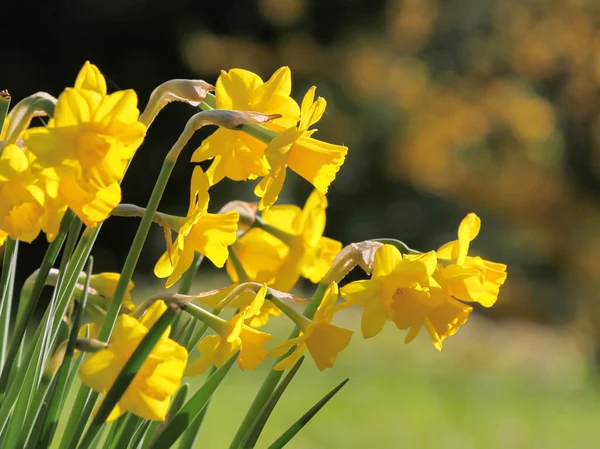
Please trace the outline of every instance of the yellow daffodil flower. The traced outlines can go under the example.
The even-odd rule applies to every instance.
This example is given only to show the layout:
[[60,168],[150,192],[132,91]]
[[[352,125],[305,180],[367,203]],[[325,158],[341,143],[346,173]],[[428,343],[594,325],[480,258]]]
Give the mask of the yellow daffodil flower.
[[[122,397],[109,416],[107,422],[113,421],[127,411],[146,419],[162,421],[166,417],[172,397],[179,388],[188,357],[186,349],[167,337],[169,330],[162,336]],[[109,391],[121,370],[143,338],[167,307],[161,300],[153,304],[139,321],[128,315],[122,314],[118,318],[108,347],[86,357],[79,370],[79,374],[83,383],[96,391],[105,394]]]
[[189,209],[186,217],[181,219],[180,229],[175,229],[178,233],[177,238],[170,251],[163,254],[155,266],[154,273],[159,278],[169,277],[165,286],[169,287],[177,281],[192,263],[195,251],[205,255],[218,267],[222,267],[228,257],[228,246],[235,241],[239,216],[237,212],[231,211],[224,214],[211,214],[207,213],[209,198],[208,190],[210,186],[206,175],[198,165],[194,170],[191,183],[191,193]]
[[276,346],[269,351],[268,355],[272,357],[284,356],[292,347],[295,347],[294,351],[275,365],[274,370],[280,371],[291,368],[307,348],[320,371],[333,366],[339,353],[350,343],[353,332],[349,330],[332,325],[334,314],[337,310],[336,303],[338,296],[338,287],[336,283],[332,283],[328,287],[320,304],[312,320],[304,319],[299,322],[301,329],[300,335]]
[[219,368],[238,351],[240,351],[237,361],[240,368],[254,370],[266,357],[267,353],[264,347],[274,336],[257,330],[243,323],[259,315],[265,301],[266,287],[265,285],[254,297],[250,304],[242,308],[232,319],[227,322],[216,317],[215,322],[220,324],[212,328],[217,332],[217,335],[210,335],[202,339],[196,347],[201,356],[190,364],[184,374],[190,376],[198,375],[204,372],[214,363]]
[[0,205],[0,229],[13,239],[29,242],[36,238],[40,231],[40,218],[44,213],[45,192],[40,186],[40,180],[31,172],[28,158],[24,151],[12,144],[5,147],[0,156]]
[[77,78],[75,87],[65,89],[58,99],[53,116],[46,127],[31,128],[25,132],[25,142],[41,167],[54,169],[58,177],[58,193],[63,201],[89,226],[95,226],[107,217],[120,200],[121,194],[119,183],[124,174],[130,160],[142,142],[147,128],[138,119],[137,96],[133,90],[119,91],[106,96],[106,82],[96,66],[86,63]]
[[[275,206],[264,212],[262,216],[263,222],[277,231],[282,231],[278,238],[261,228],[253,228],[239,238],[235,245],[235,252],[249,278],[261,277],[261,281],[281,291],[289,291],[296,283],[301,275],[314,283],[318,283],[328,271],[335,257],[342,247],[340,242],[323,236],[326,220],[327,198],[315,189],[308,198],[303,209],[293,205],[285,205]],[[228,261],[227,270],[233,281],[237,282],[237,275],[232,264]],[[286,239],[285,243],[280,239]]]
[[310,136],[318,130],[307,129],[321,119],[326,107],[326,101],[320,96],[315,102],[314,98],[316,89],[313,85],[308,91],[303,100],[301,110],[301,118],[297,126],[286,129],[275,123],[268,127],[280,132],[279,136],[273,139],[268,145],[264,153],[271,168],[269,172],[257,185],[254,192],[260,198],[259,209],[263,210],[274,204],[283,186],[286,175],[286,168],[288,167],[312,184],[321,194],[326,194],[329,186],[334,179],[345,159],[348,147],[322,142]]
[[[246,320],[246,324],[254,328],[262,327],[268,323],[270,317],[275,316],[280,316],[282,312],[271,301],[265,300],[257,313]],[[240,284],[234,283],[223,289],[218,293],[202,299],[203,304],[214,307],[224,307],[219,305]],[[253,301],[255,294],[251,291],[243,291],[225,306],[238,309],[246,308]],[[249,280],[247,281],[262,283],[258,280]]]
[[340,289],[342,297],[351,304],[356,304],[364,308],[361,324],[361,329],[364,337],[369,338],[379,334],[387,320],[393,321],[399,329],[410,329],[404,341],[408,343],[414,339],[423,325],[432,333],[432,338],[436,347],[441,348],[441,342],[445,337],[454,333],[458,327],[465,322],[471,309],[447,297],[441,287],[432,276],[437,267],[437,257],[433,251],[420,255],[410,255],[402,256],[398,249],[390,245],[384,245],[376,252],[373,264],[373,273],[371,279],[353,282]]
[[[272,122],[286,128],[295,125],[299,119],[300,113],[297,103],[290,97],[291,87],[291,74],[288,67],[282,67],[274,73],[268,81],[264,82],[257,74],[241,69],[233,69],[228,72],[223,71],[217,81],[215,90],[216,108],[243,111],[252,111],[267,114],[280,114],[281,118],[276,119]],[[220,128],[205,140],[192,156],[192,163],[215,158],[207,173],[211,185],[216,184],[225,177],[238,181],[252,179],[269,173],[269,165],[264,155],[266,144],[240,131]]]
[[459,227],[457,240],[447,243],[437,250],[437,258],[455,261],[454,263],[440,263],[434,277],[443,288],[447,295],[463,301],[476,302],[487,308],[493,306],[497,299],[500,287],[504,284],[507,276],[506,271],[506,265],[485,260],[479,257],[472,257],[467,255],[471,241],[478,235],[481,225],[479,217],[475,213],[470,213],[462,221]]

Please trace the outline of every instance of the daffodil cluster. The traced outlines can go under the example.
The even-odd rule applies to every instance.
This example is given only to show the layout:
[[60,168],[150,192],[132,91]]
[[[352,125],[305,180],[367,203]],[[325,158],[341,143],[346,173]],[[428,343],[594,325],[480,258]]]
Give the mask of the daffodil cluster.
[[[234,359],[240,368],[254,370],[269,358],[276,358],[258,402],[267,400],[283,371],[298,366],[306,352],[320,371],[331,368],[352,339],[353,331],[342,326],[337,314],[350,307],[362,309],[361,332],[364,338],[375,337],[389,320],[406,332],[405,343],[413,340],[424,326],[437,349],[468,320],[474,302],[491,308],[506,278],[506,266],[469,254],[470,245],[481,229],[480,219],[472,212],[459,224],[458,238],[435,251],[420,253],[393,239],[370,240],[346,245],[325,235],[328,202],[326,193],[347,156],[347,147],[316,140],[314,125],[323,117],[327,103],[310,87],[299,105],[292,97],[291,71],[282,66],[265,82],[255,73],[240,69],[223,70],[214,87],[201,80],[171,80],[156,88],[141,115],[133,89],[108,93],[104,76],[96,66],[86,62],[73,83],[54,100],[46,94],[18,103],[6,120],[0,140],[0,243],[8,241],[1,292],[12,291],[16,241],[30,242],[43,231],[51,243],[43,265],[24,282],[13,356],[18,353],[44,284],[55,289],[45,320],[50,329],[35,335],[42,339],[31,351],[45,348],[55,354],[30,355],[28,363],[48,363],[45,372],[62,380],[60,366],[85,353],[78,370],[82,383],[103,396],[96,418],[112,422],[127,412],[146,420],[165,421],[182,404],[171,405],[185,376],[198,376],[210,369],[228,370]],[[147,207],[121,203],[120,183],[156,115],[170,101],[184,101],[199,108],[166,156]],[[94,273],[83,270],[102,222],[112,215],[142,218],[121,273]],[[194,132],[208,124],[217,127],[191,155],[192,169],[187,212],[175,216],[159,211],[161,197],[177,159]],[[162,292],[140,301],[132,301],[132,277],[152,222],[164,228],[164,252],[155,263],[154,273],[169,289],[179,282],[178,293]],[[224,179],[252,183],[257,202],[232,201],[219,210],[210,210],[210,189]],[[223,288],[201,293],[192,292],[195,274],[204,258],[225,271],[231,280]],[[314,187],[302,207],[277,202],[290,169]],[[267,326],[286,317],[296,328],[288,339],[276,341]],[[20,377],[5,366],[0,373],[0,422],[3,415],[2,394]],[[371,277],[349,283],[343,279],[358,264]],[[38,398],[52,397],[50,384],[28,385]],[[300,295],[309,282],[318,285],[312,300]],[[98,429],[93,419],[83,441],[91,444]],[[164,440],[162,425],[146,442]],[[66,239],[60,270],[52,267]],[[49,116],[43,125],[31,126],[35,115]],[[66,341],[64,326],[72,328]]]

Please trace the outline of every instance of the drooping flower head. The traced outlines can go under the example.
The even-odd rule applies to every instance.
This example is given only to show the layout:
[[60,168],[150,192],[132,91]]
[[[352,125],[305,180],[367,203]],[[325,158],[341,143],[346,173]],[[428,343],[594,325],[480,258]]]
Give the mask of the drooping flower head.
[[438,258],[447,261],[440,264],[434,276],[448,295],[463,301],[476,302],[485,307],[492,307],[498,298],[500,288],[504,283],[507,277],[506,270],[506,265],[485,260],[479,257],[468,256],[470,242],[478,235],[481,225],[479,217],[475,213],[470,213],[462,221],[458,230],[458,240],[447,243],[438,249],[437,254]]
[[291,368],[307,348],[320,371],[333,366],[339,354],[349,343],[354,332],[331,324],[335,313],[340,308],[335,306],[338,296],[338,287],[336,283],[332,283],[328,287],[312,321],[306,319],[300,322],[301,331],[298,337],[286,341],[276,346],[269,351],[268,355],[274,357],[284,356],[291,348],[295,347],[294,351],[275,365],[274,370],[285,370]]
[[[168,330],[162,336],[109,416],[107,422],[113,421],[127,411],[146,419],[162,421],[166,417],[172,397],[179,388],[188,357],[186,349],[168,337]],[[149,330],[168,307],[161,301],[157,301],[150,307],[139,321],[129,315],[123,314],[118,317],[108,347],[86,357],[79,370],[79,374],[83,383],[96,391],[105,394],[109,391],[123,367]]]
[[[235,252],[249,278],[261,277],[261,281],[279,290],[288,291],[295,285],[301,275],[316,283],[320,281],[331,266],[333,260],[342,247],[340,242],[323,236],[326,222],[327,198],[316,190],[311,193],[302,210],[294,205],[281,205],[273,207],[263,213],[262,220],[268,225],[282,232],[283,236],[277,237],[260,228],[253,228],[239,238],[235,245]],[[226,269],[234,282],[238,279],[233,265],[229,262]],[[286,239],[285,244],[280,238]]]
[[281,133],[268,144],[265,154],[271,168],[269,172],[255,188],[255,194],[261,198],[259,205],[261,210],[269,207],[275,203],[282,188],[286,177],[286,168],[288,167],[308,181],[323,195],[327,193],[329,186],[334,179],[345,159],[348,147],[331,144],[310,137],[318,130],[308,128],[319,121],[325,111],[326,101],[321,96],[314,101],[315,89],[314,85],[308,91],[303,100],[301,110],[301,118],[297,126],[285,129],[275,124],[270,127]]
[[214,364],[219,368],[238,351],[240,351],[237,361],[240,368],[254,370],[266,357],[267,353],[264,347],[274,336],[254,329],[244,323],[259,315],[265,301],[266,286],[263,286],[248,305],[244,307],[230,320],[226,322],[220,319],[214,320],[219,324],[213,328],[218,334],[207,336],[200,341],[197,347],[200,357],[191,363],[184,373],[190,376],[201,374]]
[[147,128],[138,119],[137,96],[133,90],[120,91],[107,95],[104,77],[94,65],[86,63],[79,74],[74,87],[65,89],[58,99],[53,116],[47,126],[29,129],[25,134],[26,145],[35,156],[36,162],[40,167],[55,169],[58,179],[57,195],[89,226],[94,226],[106,218],[122,198],[119,184],[130,160],[142,142]]
[[465,323],[472,308],[447,297],[440,285],[432,277],[437,267],[437,257],[433,251],[420,255],[402,255],[396,247],[384,244],[375,254],[372,279],[352,282],[341,289],[341,296],[350,303],[364,307],[361,323],[361,330],[365,338],[375,337],[382,329],[387,320],[393,321],[399,329],[410,329],[404,341],[408,343],[414,339],[423,325],[431,335],[435,346],[440,349],[442,340],[455,332],[458,327]]
[[208,190],[210,186],[206,175],[198,165],[192,174],[190,202],[187,216],[181,219],[180,229],[175,229],[178,233],[176,240],[170,251],[165,252],[158,261],[154,270],[155,275],[160,278],[168,277],[167,287],[173,285],[191,265],[196,251],[206,256],[218,267],[222,267],[228,257],[228,246],[235,241],[239,215],[236,211],[231,211],[224,214],[213,214],[207,213],[209,198]]
[[[217,81],[215,90],[216,108],[243,111],[252,111],[267,114],[278,114],[282,116],[271,123],[286,128],[295,125],[299,119],[300,112],[297,103],[290,97],[291,89],[291,74],[288,67],[280,67],[266,83],[257,75],[246,70],[236,69],[222,72]],[[220,128],[202,143],[192,156],[192,163],[215,158],[207,173],[211,185],[216,184],[225,177],[238,181],[250,179],[266,175],[269,171],[269,165],[264,155],[266,145],[257,139],[248,135],[241,131]]]

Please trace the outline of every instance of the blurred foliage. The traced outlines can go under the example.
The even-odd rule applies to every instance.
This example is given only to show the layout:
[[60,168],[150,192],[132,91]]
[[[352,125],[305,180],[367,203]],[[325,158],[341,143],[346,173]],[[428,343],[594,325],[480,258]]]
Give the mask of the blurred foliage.
[[[509,264],[509,279],[494,314],[525,317],[560,324],[573,320],[590,331],[600,328],[600,303],[597,298],[600,274],[600,204],[597,198],[600,188],[600,3],[593,0],[524,0],[516,3],[499,0],[372,0],[278,0],[199,2],[188,0],[145,2],[134,0],[76,3],[64,0],[30,7],[11,2],[5,15],[14,19],[8,27],[3,50],[8,73],[3,69],[0,81],[18,100],[34,89],[57,93],[70,82],[85,58],[95,62],[120,88],[135,87],[143,103],[154,86],[168,78],[199,77],[213,82],[222,68],[243,67],[267,77],[282,64],[292,67],[295,94],[298,99],[311,84],[328,100],[328,115],[321,121],[320,139],[350,146],[347,162],[331,189],[328,234],[347,243],[375,236],[396,236],[419,250],[433,248],[452,238],[464,213],[475,210],[483,219],[483,230],[474,247],[490,258]],[[158,118],[124,182],[125,201],[145,204],[162,158],[191,111],[181,106],[172,106]],[[125,253],[108,254],[102,244],[121,239],[138,225],[131,220],[117,219],[107,221],[97,253],[100,270],[119,267]],[[191,166],[180,163],[161,209],[183,211]],[[245,184],[222,183],[215,188],[213,207],[235,196],[252,201],[252,189]],[[163,249],[160,230],[155,231],[155,245],[146,249],[143,265],[148,270]],[[308,186],[297,180],[281,198],[301,203],[308,193]]]

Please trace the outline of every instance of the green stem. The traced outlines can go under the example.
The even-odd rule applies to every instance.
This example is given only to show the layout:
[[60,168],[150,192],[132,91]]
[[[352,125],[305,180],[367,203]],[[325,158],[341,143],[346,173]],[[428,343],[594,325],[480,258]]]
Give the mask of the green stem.
[[249,278],[241,262],[237,256],[233,247],[230,247],[229,252],[229,258],[233,265],[238,277],[238,283],[248,282]]
[[269,224],[264,222],[260,216],[256,216],[252,227],[258,228],[263,230],[280,240],[292,249],[298,246],[299,236],[286,232],[275,227]]
[[189,119],[183,131],[165,158],[161,170],[133,241],[107,312],[103,325],[100,331],[98,339],[102,341],[107,341],[118,315],[124,297],[141,253],[145,241],[147,237],[154,217],[166,186],[179,155],[196,130],[212,122],[201,112]]
[[11,98],[10,94],[5,89],[0,92],[0,135],[3,129],[5,120],[9,110]]
[[[246,435],[253,425],[257,417],[271,396],[284,372],[271,369],[264,381],[239,428],[230,446],[230,449],[238,449]],[[314,315],[323,298],[328,285],[319,284],[313,296],[313,300],[308,304],[304,312],[304,316],[311,319]],[[296,326],[287,339],[296,338],[301,330],[299,326]],[[289,352],[276,360],[273,366],[281,360],[289,355]]]
[[423,254],[422,252],[412,249],[402,241],[396,239],[384,238],[377,239],[370,239],[383,244],[387,244],[396,247],[402,254],[406,254],[419,255]]
[[[193,261],[189,268],[185,272],[182,276],[179,286],[178,291],[179,294],[188,295],[191,289],[195,279],[197,273],[204,256],[200,255],[199,253],[195,252]],[[172,327],[171,335],[174,336],[179,335],[182,327],[186,323],[182,323],[183,314],[179,314],[175,320]]]
[[299,326],[302,331],[306,332],[311,322],[307,317],[299,313],[282,300],[272,295],[267,295],[269,300],[275,305],[298,326]]

